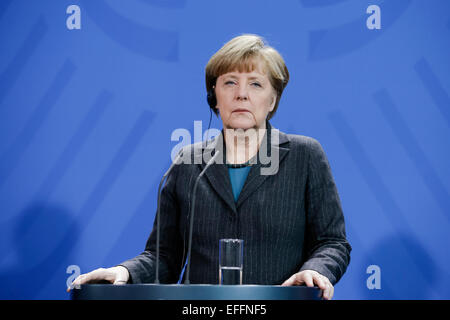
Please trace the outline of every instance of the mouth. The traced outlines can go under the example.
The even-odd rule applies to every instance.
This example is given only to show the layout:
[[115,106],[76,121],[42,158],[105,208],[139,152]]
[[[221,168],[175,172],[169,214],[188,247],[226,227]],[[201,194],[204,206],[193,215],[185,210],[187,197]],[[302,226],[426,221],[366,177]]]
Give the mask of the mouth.
[[250,112],[250,111],[246,109],[239,108],[235,110],[234,109],[233,113],[239,113]]

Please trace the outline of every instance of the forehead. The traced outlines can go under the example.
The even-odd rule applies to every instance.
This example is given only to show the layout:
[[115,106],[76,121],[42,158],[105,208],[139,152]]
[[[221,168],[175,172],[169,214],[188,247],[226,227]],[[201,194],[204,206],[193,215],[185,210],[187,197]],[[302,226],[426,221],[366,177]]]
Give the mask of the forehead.
[[228,72],[224,74],[221,75],[220,78],[228,78],[226,77],[234,78],[238,78],[242,77],[251,78],[249,79],[255,78],[262,79],[267,78],[267,75],[257,70],[255,70],[251,72],[242,72],[235,70],[237,71]]
[[218,77],[225,75],[234,75],[236,76],[240,74],[250,74],[254,76],[267,76],[267,67],[260,57],[248,57],[242,58],[236,61],[229,61],[221,66],[218,71]]

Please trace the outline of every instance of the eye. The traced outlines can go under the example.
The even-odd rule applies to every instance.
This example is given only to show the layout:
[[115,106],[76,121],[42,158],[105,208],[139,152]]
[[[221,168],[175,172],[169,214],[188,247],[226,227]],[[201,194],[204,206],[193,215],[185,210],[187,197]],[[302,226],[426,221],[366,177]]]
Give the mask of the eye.
[[252,82],[251,85],[257,87],[262,87],[262,85],[258,82]]
[[233,85],[236,83],[234,81],[230,80],[229,80],[225,82],[225,85]]

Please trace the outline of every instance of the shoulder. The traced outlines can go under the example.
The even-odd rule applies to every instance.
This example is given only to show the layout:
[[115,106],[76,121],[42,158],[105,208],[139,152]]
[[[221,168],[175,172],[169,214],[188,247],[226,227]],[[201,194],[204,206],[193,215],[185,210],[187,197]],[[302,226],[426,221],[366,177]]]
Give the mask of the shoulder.
[[319,143],[315,138],[303,135],[291,134],[286,134],[291,145],[292,145],[295,147],[308,147],[312,144]]
[[312,137],[303,135],[287,134],[289,142],[289,148],[296,158],[299,156],[303,158],[308,164],[308,168],[313,171],[326,169],[329,168],[329,162],[323,147],[320,142],[316,139]]
[[322,153],[324,152],[322,146],[318,140],[312,137],[303,135],[290,134],[286,134],[287,137],[289,141],[289,145],[291,150],[303,151],[304,152],[317,154],[318,153]]

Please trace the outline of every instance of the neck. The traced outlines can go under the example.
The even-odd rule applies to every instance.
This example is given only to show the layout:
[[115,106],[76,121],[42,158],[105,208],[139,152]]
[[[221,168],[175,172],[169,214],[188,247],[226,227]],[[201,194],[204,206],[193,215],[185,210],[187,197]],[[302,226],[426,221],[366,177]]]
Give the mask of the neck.
[[240,164],[248,162],[251,159],[257,154],[262,141],[266,132],[266,126],[264,122],[264,125],[258,128],[240,129],[226,128],[224,131],[224,135],[226,147],[227,162],[231,164]]

